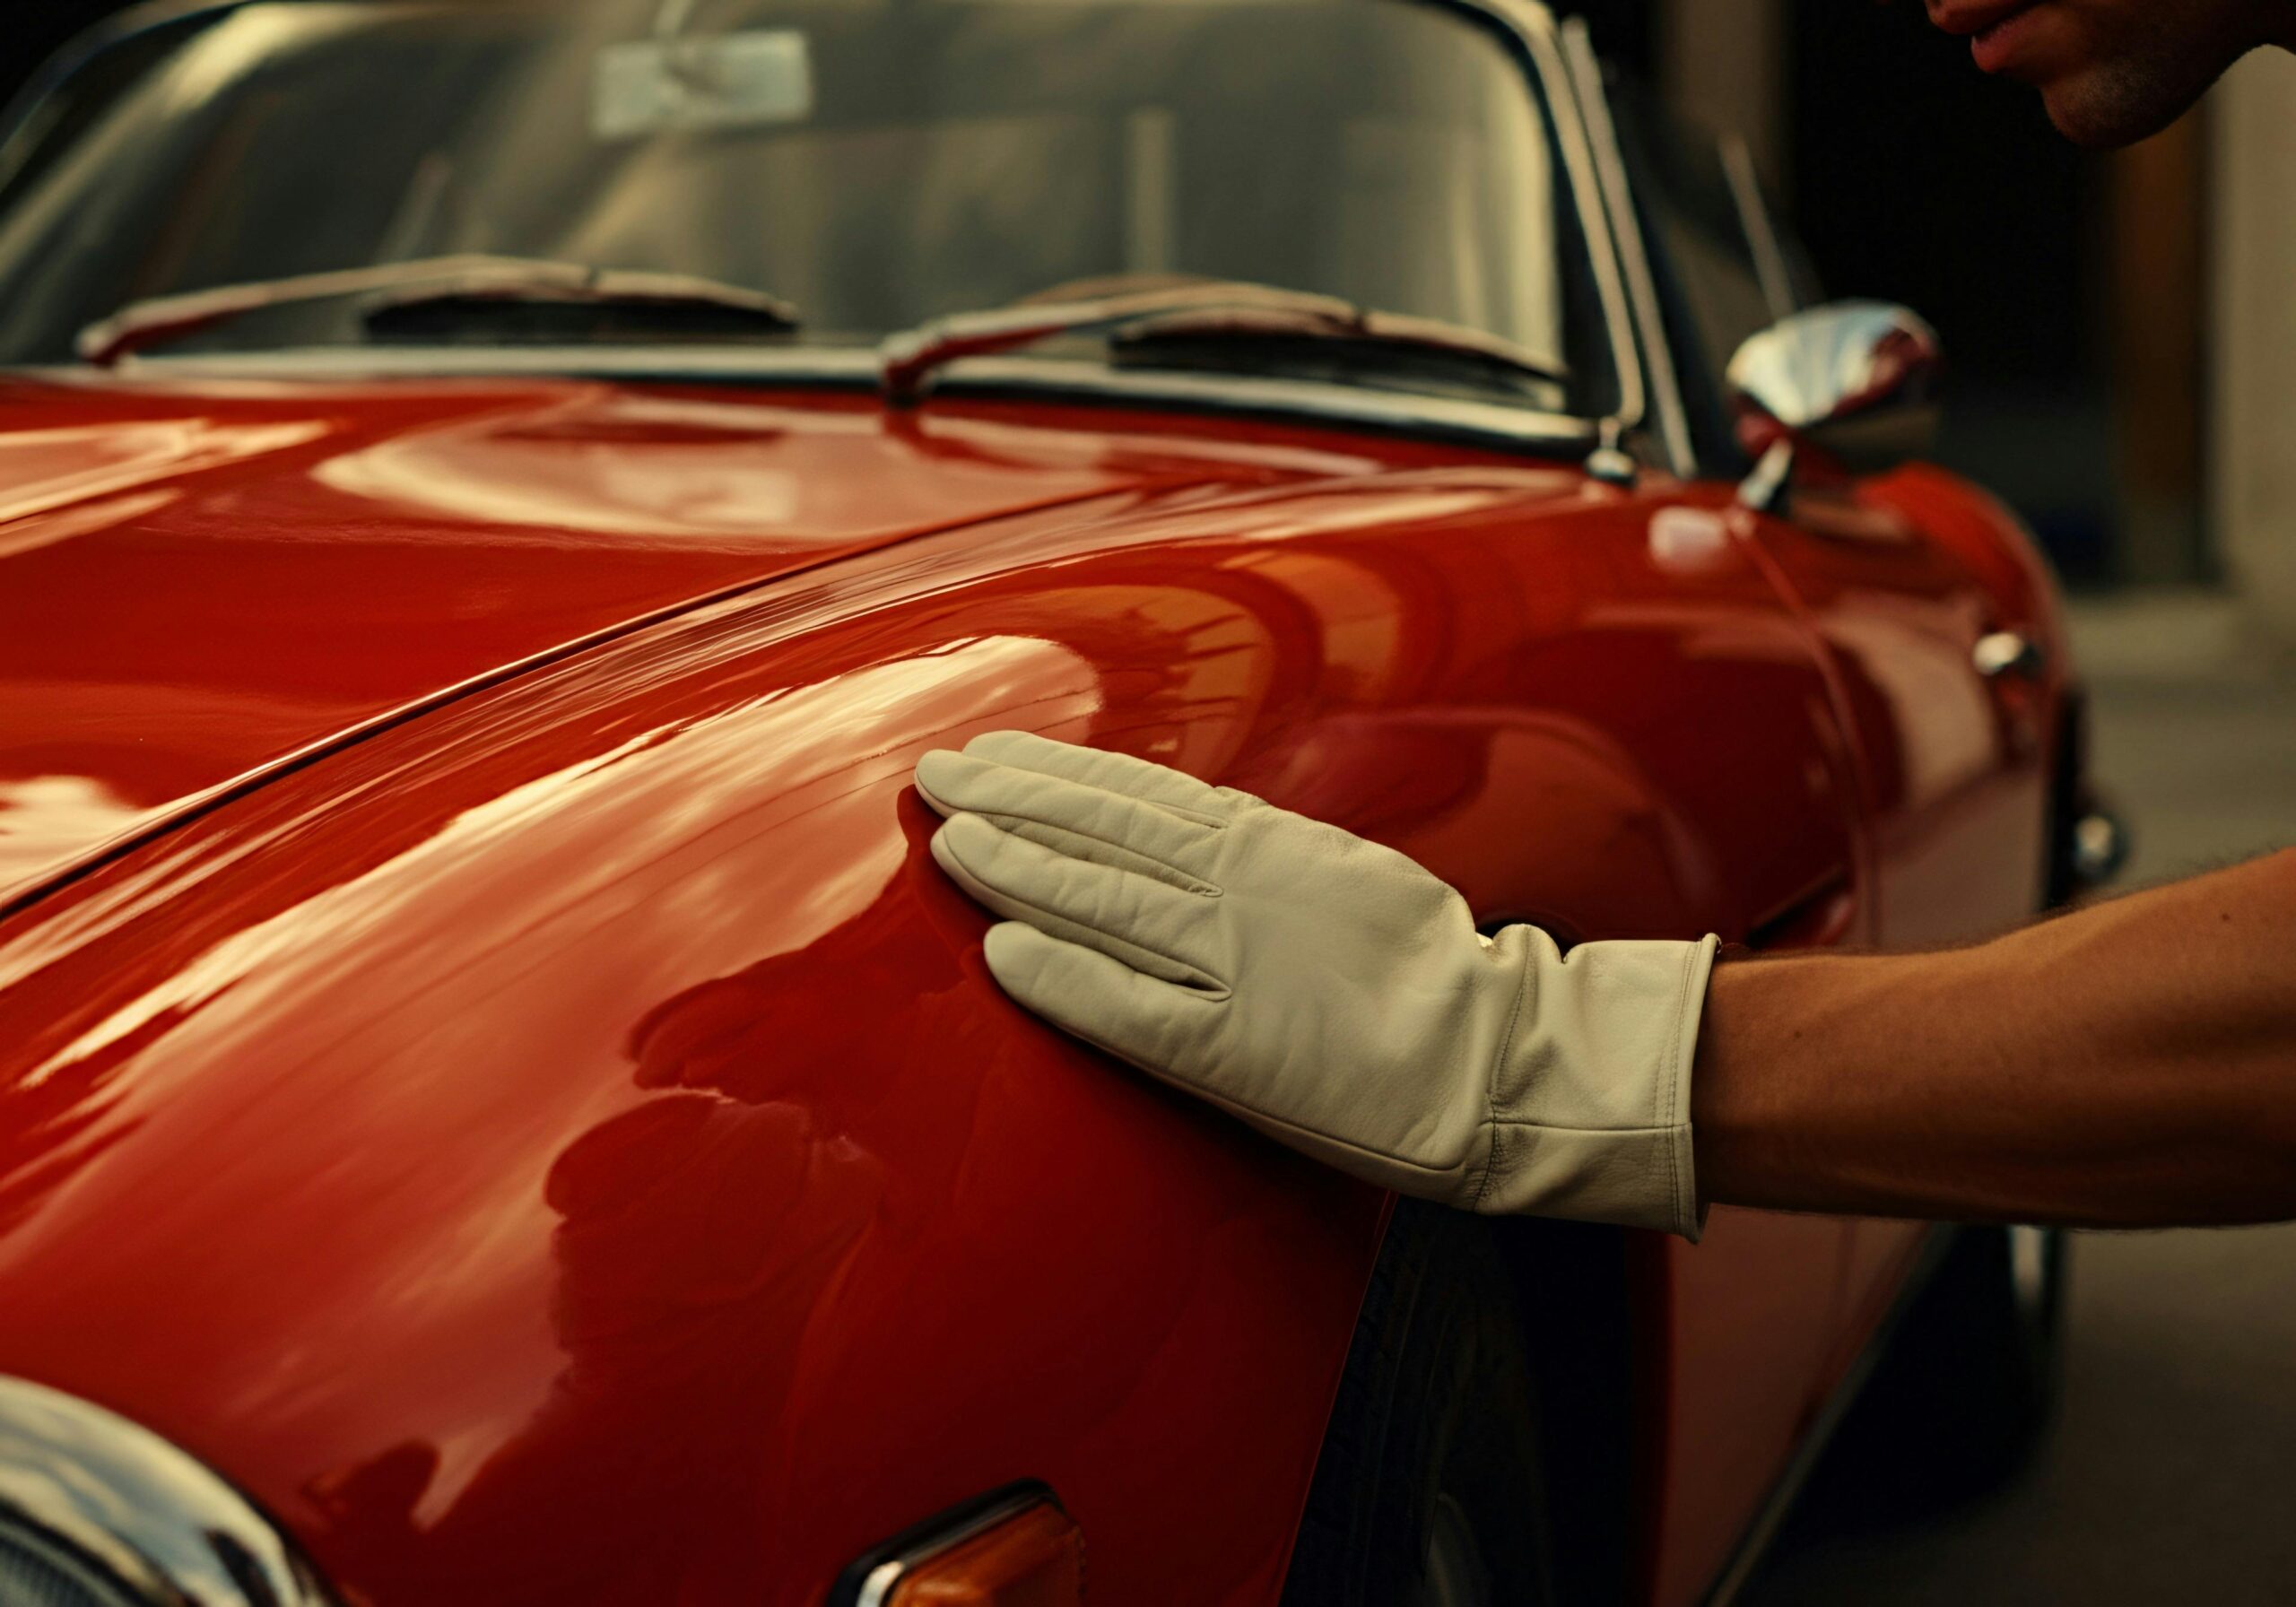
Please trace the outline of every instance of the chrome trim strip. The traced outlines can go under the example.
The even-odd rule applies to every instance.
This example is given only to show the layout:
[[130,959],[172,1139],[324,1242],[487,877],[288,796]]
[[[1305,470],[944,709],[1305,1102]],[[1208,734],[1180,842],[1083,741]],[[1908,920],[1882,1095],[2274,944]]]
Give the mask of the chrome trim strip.
[[1925,1233],[1909,1272],[1878,1325],[1824,1402],[1702,1601],[1702,1607],[1731,1607],[1751,1581],[1840,1425],[1871,1378],[1910,1309],[1942,1264],[1960,1229],[1933,1224]]
[[1291,417],[1337,424],[1365,424],[1406,431],[1435,431],[1511,445],[1580,447],[1597,438],[1593,421],[1502,404],[1386,392],[1319,382],[1109,369],[1080,361],[983,358],[947,369],[941,382],[944,390],[1084,395],[1151,404],[1160,403]]
[[114,1413],[73,1396],[18,1378],[0,1377],[0,1513],[69,1547],[110,1575],[118,1585],[157,1603],[196,1602],[206,1607],[333,1607],[334,1599],[292,1541],[220,1477],[179,1448]]
[[[1120,369],[1072,359],[996,357],[953,362],[935,381],[938,395],[1025,395],[1245,413],[1323,423],[1463,438],[1501,447],[1583,451],[1599,438],[1595,421],[1500,404],[1390,392],[1324,382]],[[875,353],[866,349],[761,351],[666,347],[396,348],[329,347],[267,352],[131,357],[108,373],[123,378],[256,380],[564,378],[685,383],[821,385],[874,390],[879,372]],[[60,366],[9,370],[69,384],[106,378],[93,369]]]
[[[122,359],[109,373],[125,378],[305,379],[353,381],[367,378],[656,378],[754,384],[791,383],[874,387],[878,366],[869,348],[605,345],[430,346],[394,343],[376,346],[335,345],[183,353],[135,353]],[[105,372],[78,364],[52,364],[13,370],[62,383],[104,378]]]
[[1558,26],[1552,12],[1535,0],[1436,0],[1481,14],[1511,32],[1534,64],[1563,158],[1604,309],[1620,392],[1618,410],[1596,422],[1596,437],[1603,445],[1613,445],[1646,422],[1649,401],[1615,239],[1604,204],[1596,153],[1588,132],[1587,109],[1575,91],[1573,76],[1558,38]]
[[1694,478],[1698,466],[1686,412],[1627,171],[1588,29],[1582,19],[1573,18],[1562,26],[1562,39],[1596,152],[1596,162],[1641,334],[1641,350],[1656,392],[1660,430],[1671,467],[1680,478]]

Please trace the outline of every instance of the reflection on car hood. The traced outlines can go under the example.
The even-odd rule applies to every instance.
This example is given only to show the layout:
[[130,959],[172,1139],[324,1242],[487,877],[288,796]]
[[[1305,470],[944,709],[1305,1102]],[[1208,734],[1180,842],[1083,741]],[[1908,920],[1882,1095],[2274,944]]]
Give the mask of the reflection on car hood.
[[931,532],[1092,499],[1136,499],[1210,482],[1256,483],[1364,471],[1371,462],[1270,439],[1239,445],[1216,427],[1196,436],[1045,427],[1009,410],[888,415],[868,398],[641,389],[575,381],[186,386],[16,377],[0,389],[0,906],[296,759],[482,682],[718,595]]

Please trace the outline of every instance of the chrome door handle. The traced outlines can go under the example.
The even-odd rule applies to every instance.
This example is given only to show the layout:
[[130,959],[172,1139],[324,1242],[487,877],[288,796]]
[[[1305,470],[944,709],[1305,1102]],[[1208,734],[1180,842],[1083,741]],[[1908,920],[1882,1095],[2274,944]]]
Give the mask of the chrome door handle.
[[2047,649],[2019,631],[2003,630],[1985,634],[1972,646],[1971,661],[1978,673],[1990,682],[2013,676],[2028,681],[2039,679],[2047,666]]

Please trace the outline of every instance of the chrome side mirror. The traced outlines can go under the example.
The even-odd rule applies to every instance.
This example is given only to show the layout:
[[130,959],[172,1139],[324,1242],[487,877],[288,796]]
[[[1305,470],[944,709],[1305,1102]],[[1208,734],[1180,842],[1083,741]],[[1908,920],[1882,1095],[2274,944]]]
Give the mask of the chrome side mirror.
[[1797,462],[1813,456],[1836,473],[1874,473],[1923,454],[1934,436],[1937,416],[1935,394],[1943,362],[1937,338],[1928,323],[1904,308],[1876,302],[1831,303],[1790,316],[1744,342],[1729,364],[1726,382],[1741,442],[1761,465],[1741,493],[1749,504],[1772,511],[1789,488]]

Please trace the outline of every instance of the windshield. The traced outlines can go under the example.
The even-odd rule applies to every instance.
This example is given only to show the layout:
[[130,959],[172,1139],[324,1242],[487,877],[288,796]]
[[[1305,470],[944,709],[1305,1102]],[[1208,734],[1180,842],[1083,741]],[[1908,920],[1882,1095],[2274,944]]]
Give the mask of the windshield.
[[[1597,334],[1573,211],[1534,80],[1503,39],[1471,14],[1412,0],[484,0],[452,4],[296,3],[245,4],[128,40],[65,83],[12,143],[0,204],[0,362],[68,360],[76,330],[147,297],[413,258],[480,253],[702,276],[783,298],[804,324],[781,344],[857,345],[959,311],[1198,275],[1255,282],[1487,331],[1579,378],[1572,404],[1596,409]],[[266,308],[184,339],[184,350],[244,351],[371,340],[354,302]]]

